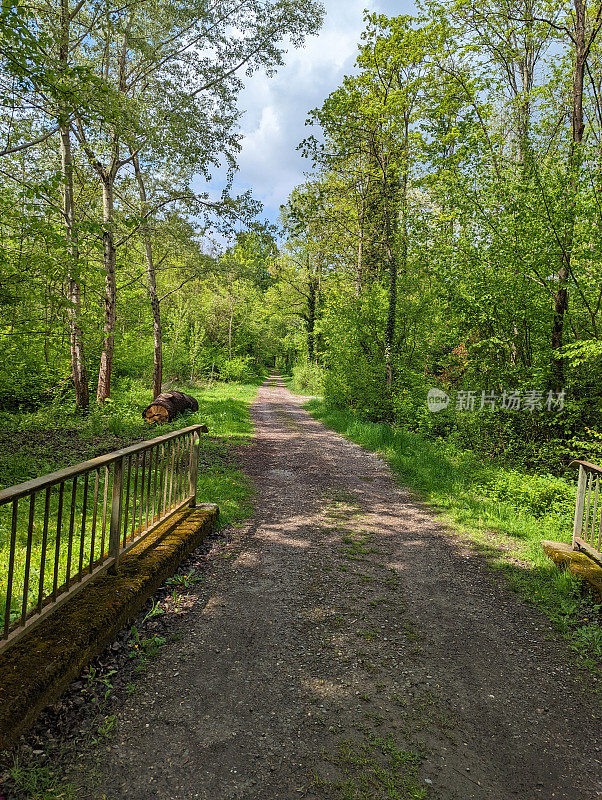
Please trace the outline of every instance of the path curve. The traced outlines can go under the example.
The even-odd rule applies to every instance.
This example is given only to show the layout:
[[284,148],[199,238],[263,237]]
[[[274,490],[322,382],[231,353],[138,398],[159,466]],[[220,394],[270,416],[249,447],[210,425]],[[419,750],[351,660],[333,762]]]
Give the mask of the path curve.
[[[302,410],[303,398],[292,395],[278,378],[263,385],[251,410],[256,432],[254,443],[242,451],[243,466],[257,486],[254,518],[234,530],[231,545],[210,563],[204,593],[182,627],[180,640],[165,647],[134,694],[119,712],[117,734],[102,760],[102,784],[107,797],[128,800],[269,800],[410,797],[416,784],[437,800],[592,800],[602,796],[599,735],[600,709],[585,691],[563,643],[540,613],[522,604],[482,562],[451,537],[429,511],[397,483],[382,460],[328,430]],[[422,756],[422,766],[415,776],[411,751]],[[386,780],[399,792],[387,795]]]

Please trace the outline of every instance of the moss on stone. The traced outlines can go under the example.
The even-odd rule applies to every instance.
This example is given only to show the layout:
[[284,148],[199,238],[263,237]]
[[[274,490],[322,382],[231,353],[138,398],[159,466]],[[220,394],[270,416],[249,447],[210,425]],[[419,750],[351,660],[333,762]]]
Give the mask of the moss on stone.
[[583,552],[573,551],[571,546],[563,542],[543,540],[542,547],[545,553],[561,568],[566,568],[574,575],[585,581],[599,601],[602,601],[602,567]]

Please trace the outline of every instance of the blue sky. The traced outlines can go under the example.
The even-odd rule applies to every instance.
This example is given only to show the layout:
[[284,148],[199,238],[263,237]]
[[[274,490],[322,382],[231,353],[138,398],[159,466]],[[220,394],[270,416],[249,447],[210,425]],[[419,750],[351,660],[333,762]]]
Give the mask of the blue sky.
[[[385,13],[390,16],[413,12],[414,4],[409,0],[322,0],[326,10],[326,16],[321,32],[307,40],[305,47],[297,50],[291,49],[285,56],[285,64],[271,79],[259,73],[248,79],[240,98],[242,145],[234,188],[234,192],[252,189],[254,197],[264,204],[264,215],[276,222],[280,204],[285,202],[292,188],[303,181],[303,173],[311,166],[295,149],[307,133],[305,122],[309,110],[320,105],[329,93],[339,86],[344,75],[352,72],[363,25],[363,9]],[[219,188],[217,176],[213,188]]]

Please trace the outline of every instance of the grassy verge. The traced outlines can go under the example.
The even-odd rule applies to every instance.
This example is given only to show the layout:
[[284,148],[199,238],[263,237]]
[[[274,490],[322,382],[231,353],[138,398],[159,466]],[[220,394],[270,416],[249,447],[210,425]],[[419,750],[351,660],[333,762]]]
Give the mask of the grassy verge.
[[598,669],[602,663],[602,607],[594,602],[579,579],[559,570],[543,552],[540,543],[543,538],[571,542],[572,523],[575,489],[569,482],[552,476],[530,475],[481,462],[472,451],[461,451],[444,441],[430,441],[417,434],[358,419],[352,412],[328,409],[321,400],[312,400],[305,406],[314,417],[356,443],[384,457],[403,483],[413,489],[461,533],[472,541],[493,568],[503,571],[512,586],[527,602],[537,606],[548,615],[586,665]]
[[[182,415],[168,425],[152,428],[141,418],[141,411],[151,399],[150,391],[138,383],[129,382],[115,392],[113,400],[102,409],[95,408],[87,416],[77,415],[70,409],[59,406],[50,406],[28,414],[0,414],[0,485],[8,486],[117,449],[197,423],[206,423],[210,434],[201,437],[200,465],[197,496],[200,502],[216,502],[220,508],[220,526],[248,515],[251,488],[230,457],[232,445],[248,439],[253,431],[247,407],[257,391],[257,385],[217,384],[201,390],[185,386],[199,401],[199,412]],[[90,497],[94,490],[92,480],[86,506],[82,481],[76,485],[72,496],[70,483],[66,488],[63,507],[63,530],[59,542],[59,586],[67,572],[67,563],[71,564],[71,574],[78,571],[80,519],[85,506],[86,534],[82,551],[85,555],[84,567],[91,556],[92,505]],[[11,617],[20,615],[26,562],[29,502],[21,502],[18,507],[16,556]],[[43,497],[36,499],[28,593],[28,608],[36,602],[41,572],[43,531]],[[4,621],[5,587],[10,548],[11,508],[6,505],[0,512],[0,622]],[[44,575],[44,595],[52,590],[59,499],[57,489],[50,494],[50,517]],[[70,516],[75,522],[75,543],[71,553],[66,532]],[[99,522],[98,534],[93,543],[94,559],[99,558],[102,545]],[[109,479],[100,473],[98,495],[102,498],[105,484]],[[110,496],[110,486],[107,482],[106,493]]]

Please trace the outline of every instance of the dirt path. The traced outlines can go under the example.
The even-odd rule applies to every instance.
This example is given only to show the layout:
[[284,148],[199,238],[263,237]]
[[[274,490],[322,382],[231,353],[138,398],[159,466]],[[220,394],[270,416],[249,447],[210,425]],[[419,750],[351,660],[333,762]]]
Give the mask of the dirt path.
[[209,567],[201,600],[187,616],[180,640],[165,647],[118,715],[116,735],[99,755],[94,769],[107,797],[128,800],[292,800],[296,798],[436,798],[440,800],[552,800],[590,800],[602,796],[598,707],[583,689],[563,645],[544,618],[507,591],[503,583],[445,533],[439,523],[392,479],[384,462],[324,428],[301,409],[302,398],[293,397],[279,380],[262,387],[251,412],[257,429],[255,443],[243,452],[244,467],[258,487],[255,517],[236,531],[231,544]]

